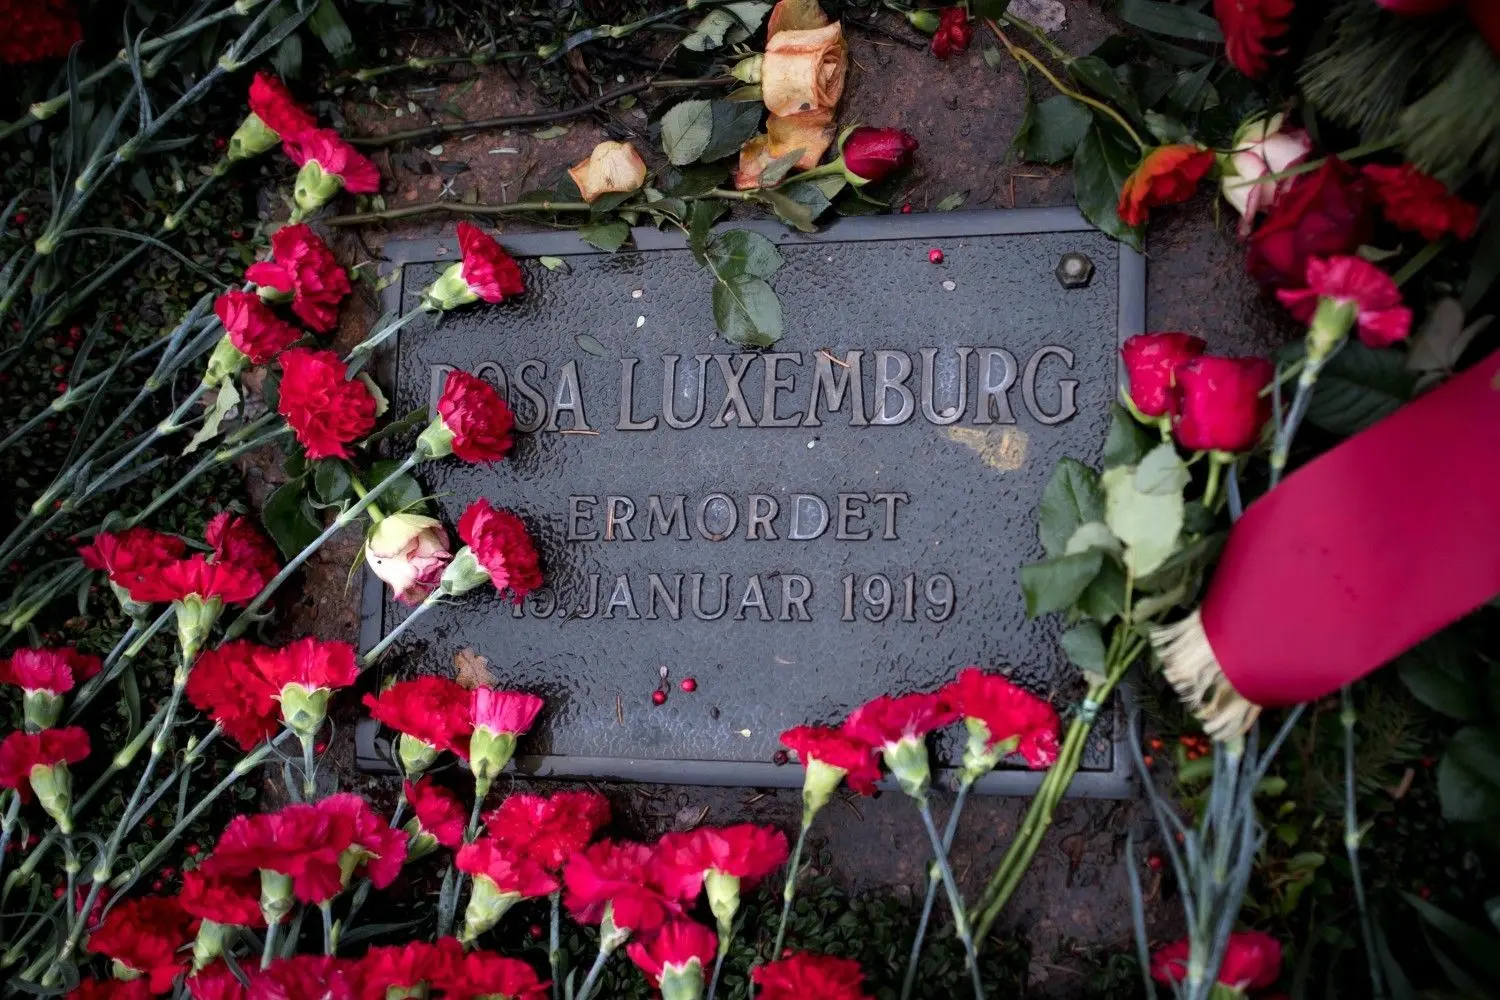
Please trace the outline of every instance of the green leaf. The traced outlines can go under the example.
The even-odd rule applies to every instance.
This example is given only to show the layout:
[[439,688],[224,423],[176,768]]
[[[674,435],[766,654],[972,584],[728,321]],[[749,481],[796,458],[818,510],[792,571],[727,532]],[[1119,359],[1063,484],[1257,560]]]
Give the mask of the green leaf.
[[1417,699],[1437,712],[1465,721],[1479,721],[1487,716],[1488,699],[1485,687],[1487,671],[1461,630],[1448,629],[1436,634],[1395,659],[1398,676]]
[[722,164],[695,164],[684,167],[666,167],[657,177],[664,193],[680,198],[705,194],[725,181],[729,175],[727,167]]
[[757,103],[716,100],[711,103],[711,139],[700,154],[700,159],[706,162],[737,154],[744,143],[759,132],[763,108]]
[[701,267],[707,262],[708,239],[712,227],[723,207],[720,202],[703,200],[692,203],[689,222],[688,244],[695,260]]
[[1092,116],[1085,106],[1065,95],[1055,95],[1036,105],[1028,123],[1016,137],[1016,150],[1024,160],[1052,164],[1060,163],[1072,158],[1092,123]]
[[1064,554],[1071,554],[1096,549],[1118,555],[1121,551],[1122,545],[1103,521],[1089,521],[1079,526],[1068,540]]
[[545,255],[538,258],[538,262],[549,271],[559,271],[566,273],[570,271],[570,266],[563,258]]
[[1438,768],[1438,785],[1443,817],[1451,822],[1492,822],[1500,818],[1500,733],[1476,726],[1468,726],[1456,733],[1450,741]]
[[1068,71],[1075,79],[1118,108],[1123,109],[1130,117],[1138,117],[1139,109],[1134,95],[1127,90],[1108,63],[1097,56],[1090,55],[1074,59],[1068,66]]
[[567,134],[570,130],[568,126],[554,124],[540,130],[532,134],[532,139],[543,141],[548,141],[559,138]]
[[790,150],[768,163],[762,171],[760,178],[760,182],[763,187],[769,187],[779,184],[801,158],[806,151],[801,148]]
[[775,292],[765,280],[752,274],[739,274],[715,282],[712,299],[715,322],[725,339],[735,344],[759,347],[770,346],[780,339],[783,333],[781,304]]
[[1052,612],[1064,611],[1073,607],[1090,583],[1098,574],[1104,564],[1104,554],[1096,550],[1054,558],[1021,567],[1020,576],[1028,616],[1033,617]]
[[308,28],[322,43],[327,51],[335,60],[343,61],[354,53],[355,49],[352,33],[333,0],[322,0],[306,22]]
[[1039,538],[1048,556],[1055,557],[1065,554],[1069,541],[1080,526],[1088,522],[1104,520],[1105,497],[1096,471],[1075,459],[1066,457],[1057,462],[1037,509]]
[[[764,189],[757,192],[757,198],[769,205],[783,222],[802,232],[816,232],[814,221],[831,204],[818,188],[810,183],[800,183],[776,190]],[[821,207],[806,205],[807,200],[821,202]]]
[[579,227],[577,231],[580,238],[604,251],[615,252],[627,241],[630,235],[630,227],[623,220],[612,220],[607,222],[590,223]]
[[1191,480],[1187,467],[1179,456],[1175,447],[1169,443],[1162,443],[1150,451],[1140,463],[1136,470],[1133,483],[1135,489],[1142,493],[1153,495],[1180,495]]
[[313,469],[313,490],[318,499],[325,504],[336,504],[351,492],[352,479],[346,464],[338,459],[325,459],[317,462]]
[[1069,660],[1089,677],[1091,684],[1093,676],[1103,677],[1106,673],[1105,665],[1106,651],[1102,635],[1101,626],[1095,622],[1089,621],[1078,624],[1064,633],[1060,639],[1060,644]]
[[1153,110],[1147,110],[1144,114],[1147,127],[1155,138],[1164,144],[1182,143],[1191,141],[1191,130],[1182,122],[1176,118]]
[[709,260],[720,275],[726,277],[738,274],[749,274],[768,280],[783,264],[783,258],[770,239],[751,230],[734,229],[719,233],[714,237],[707,251]]
[[1104,464],[1106,468],[1122,465],[1136,465],[1160,439],[1134,419],[1124,407],[1117,403],[1111,406],[1111,424],[1104,449]]
[[708,147],[713,135],[713,109],[711,101],[696,99],[681,102],[668,110],[661,120],[661,134],[664,151],[672,164],[680,166],[695,162]]
[[242,399],[233,379],[225,379],[218,388],[213,406],[206,412],[203,423],[182,451],[184,455],[192,453],[203,443],[217,436],[224,418]]
[[1102,477],[1106,498],[1105,521],[1126,546],[1125,563],[1138,578],[1144,576],[1164,563],[1174,550],[1183,524],[1184,503],[1181,494],[1151,494],[1139,492],[1135,486],[1133,468],[1121,466],[1107,470]]
[[1225,39],[1218,24],[1213,17],[1177,4],[1152,0],[1120,0],[1119,15],[1126,22],[1153,34],[1186,39],[1206,43],[1220,43]]
[[[407,510],[420,506],[424,499],[425,495],[420,485],[413,476],[403,474],[381,493],[378,502],[382,509],[387,512]],[[400,464],[399,460],[382,460],[371,464],[368,482],[377,483],[390,476]]]
[[956,210],[964,204],[969,194],[968,189],[950,194],[939,200],[932,209],[936,212],[950,212]]
[[983,20],[991,20],[998,19],[1007,12],[1011,0],[973,0],[971,8],[976,18]]
[[[1418,911],[1424,922],[1457,947],[1484,979],[1491,983],[1500,982],[1500,944],[1493,935],[1469,925],[1440,908],[1410,893],[1402,893],[1407,901]],[[1460,736],[1469,730],[1460,731]]]
[[1129,226],[1120,219],[1117,210],[1120,193],[1125,181],[1132,172],[1138,151],[1126,147],[1095,123],[1080,142],[1074,155],[1074,178],[1075,198],[1082,213],[1093,224],[1107,234],[1140,249],[1142,244],[1142,228]]
[[744,40],[759,27],[771,9],[773,4],[765,2],[739,2],[711,10],[679,44],[690,51],[701,52],[718,48],[726,44],[732,45]]
[[598,357],[607,357],[607,352],[601,342],[591,334],[583,333],[575,336],[575,341],[580,348],[590,355]]
[[1370,348],[1357,341],[1350,341],[1330,359],[1320,374],[1307,410],[1307,419],[1320,428],[1339,435],[1352,435],[1393,412],[1412,397],[1416,376],[1406,368],[1402,352]]
[[303,495],[304,479],[298,478],[286,483],[273,492],[262,509],[262,521],[267,531],[285,558],[291,559],[315,540],[322,531],[322,524],[314,519]]

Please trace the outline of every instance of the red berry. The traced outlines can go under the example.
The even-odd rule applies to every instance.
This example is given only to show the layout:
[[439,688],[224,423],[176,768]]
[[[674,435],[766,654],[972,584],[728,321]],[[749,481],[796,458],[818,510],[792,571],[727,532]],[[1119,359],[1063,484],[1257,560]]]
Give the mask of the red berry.
[[944,252],[940,249],[935,247],[929,250],[928,257],[930,262],[934,264],[942,264],[944,260]]
[[170,866],[163,868],[161,873],[163,877],[168,879],[173,878],[176,874],[176,869]]
[[28,218],[27,212],[17,212],[14,216],[14,223],[19,226],[25,224]]
[[55,391],[59,393],[66,393],[69,388],[69,384],[64,381],[56,384]]
[[319,742],[314,745],[314,753],[321,755],[326,751],[327,745],[325,742]]
[[533,939],[540,939],[543,935],[544,931],[540,924],[533,924],[530,928],[530,934]]
[[1153,756],[1148,754],[1143,757],[1143,762],[1145,766],[1149,768],[1153,765],[1154,761]]
[[773,755],[773,763],[777,766],[782,766],[788,763],[790,758],[787,750],[782,749],[776,751]]
[[154,880],[151,885],[152,892],[161,892],[165,886],[161,880]]
[[1431,887],[1424,886],[1419,889],[1419,895],[1424,899],[1430,899],[1432,892]]
[[1163,858],[1158,854],[1151,854],[1147,860],[1148,867],[1154,871],[1161,871],[1164,865]]
[[658,706],[663,705],[667,699],[666,691],[658,689],[652,693],[652,703]]
[[231,240],[238,241],[242,240],[244,235],[242,230],[237,229],[230,232]]
[[903,204],[900,209],[900,214],[911,214],[912,210],[912,205],[908,202]]
[[186,853],[190,856],[195,856],[199,854],[201,849],[198,844],[189,844],[186,848]]
[[697,687],[697,683],[695,679],[691,677],[686,677],[680,683],[680,687],[682,691],[689,693],[696,691]]

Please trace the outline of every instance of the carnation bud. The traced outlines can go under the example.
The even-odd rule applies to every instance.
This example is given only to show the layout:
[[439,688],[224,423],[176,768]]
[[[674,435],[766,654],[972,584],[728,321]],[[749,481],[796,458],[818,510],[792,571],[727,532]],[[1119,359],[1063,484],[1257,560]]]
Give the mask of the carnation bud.
[[803,794],[804,808],[803,825],[810,823],[812,817],[831,801],[832,796],[847,773],[844,769],[830,765],[816,758],[810,758],[805,763]]
[[474,731],[470,745],[470,767],[475,777],[478,794],[482,797],[487,793],[493,779],[500,774],[513,756],[516,745],[516,735],[512,733],[497,732],[485,726],[478,726]]
[[929,36],[933,35],[938,29],[940,25],[940,17],[931,10],[911,10],[906,13],[906,19],[913,28]]
[[991,734],[989,728],[982,719],[967,716],[964,721],[968,732],[968,741],[964,753],[961,780],[967,783],[971,783],[994,769],[1005,755],[1014,750],[1019,743],[1019,735],[990,745]]
[[459,940],[466,945],[472,944],[480,934],[494,927],[511,907],[523,897],[517,892],[502,892],[494,881],[482,875],[474,877],[470,895],[466,908]]
[[230,928],[213,920],[203,919],[193,943],[193,971],[196,972],[206,967],[224,954],[224,946]]
[[276,926],[288,915],[294,905],[293,892],[293,881],[291,876],[267,869],[260,869],[261,885],[260,903],[262,914],[269,926]]
[[243,370],[249,363],[249,358],[235,346],[227,333],[218,343],[210,356],[202,380],[204,385],[211,387],[217,386],[227,379]]
[[280,135],[265,124],[253,111],[244,120],[230,138],[227,147],[227,157],[232,161],[247,159],[268,151],[280,143],[281,139]]
[[613,902],[611,901],[606,907],[600,926],[599,949],[604,954],[611,954],[626,942],[630,936],[631,932],[630,928],[622,928],[617,925],[614,918]]
[[704,883],[711,909],[715,916],[721,935],[728,933],[731,929],[740,903],[741,878],[715,869],[710,869],[705,876]]
[[43,809],[57,822],[60,832],[66,835],[72,834],[73,828],[70,816],[71,800],[71,773],[65,761],[51,765],[37,764],[32,767],[30,773],[31,787]]
[[417,447],[423,456],[430,460],[443,458],[453,454],[452,445],[455,435],[443,422],[440,417],[434,417],[418,438]]
[[452,595],[460,595],[491,581],[490,574],[480,565],[470,546],[464,546],[455,555],[443,572],[440,584],[442,592]]
[[305,741],[312,739],[324,722],[331,693],[329,688],[309,688],[299,683],[292,682],[285,685],[278,696],[283,720],[287,727]]
[[53,727],[59,719],[64,700],[60,694],[44,689],[25,690],[23,701],[23,709],[26,728],[30,731],[40,731]]
[[423,829],[418,818],[414,817],[402,826],[409,837],[407,852],[407,861],[414,861],[433,853],[440,845],[435,836]]
[[300,169],[295,180],[294,189],[294,199],[299,210],[304,213],[311,212],[321,207],[338,194],[344,183],[339,175],[327,173],[316,160],[309,159]]
[[206,600],[198,594],[188,594],[176,602],[175,614],[179,636],[179,643],[184,661],[191,664],[207,640],[222,609],[222,600],[218,597],[211,597]]
[[143,976],[143,972],[128,965],[117,957],[111,961],[111,974],[114,979],[123,982],[129,982],[139,979]]
[[1324,297],[1319,299],[1306,339],[1306,352],[1308,364],[1320,365],[1345,338],[1353,327],[1358,316],[1358,303],[1351,301]]
[[882,749],[884,761],[906,794],[919,802],[925,799],[930,783],[931,776],[929,755],[924,741],[918,738],[904,738]]
[[430,311],[448,311],[478,301],[480,297],[471,287],[463,275],[463,262],[456,262],[448,267],[434,283],[422,292],[422,306]]
[[732,69],[730,75],[734,78],[746,84],[756,84],[761,82],[764,55],[760,52],[739,61]]
[[438,748],[409,734],[402,733],[398,740],[398,757],[404,773],[409,778],[414,781],[429,767],[435,762],[440,752]]
[[703,995],[704,979],[701,961],[695,956],[682,966],[664,965],[660,979],[659,988],[663,1000],[700,1000]]

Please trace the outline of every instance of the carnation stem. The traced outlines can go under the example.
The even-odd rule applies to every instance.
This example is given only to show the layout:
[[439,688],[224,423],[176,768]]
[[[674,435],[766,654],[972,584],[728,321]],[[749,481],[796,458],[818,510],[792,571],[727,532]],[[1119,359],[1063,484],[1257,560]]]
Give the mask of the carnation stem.
[[[140,525],[202,475],[217,466],[227,464],[242,455],[274,442],[278,438],[291,433],[291,429],[283,425],[261,436],[227,447],[223,447],[205,456],[175,483],[157,495],[150,504],[128,519],[122,527],[126,529]],[[266,414],[230,435],[226,444],[239,434],[251,432],[277,419],[277,414]]]
[[928,800],[924,797],[918,801],[918,808],[935,855],[935,863],[939,869],[955,923],[955,931],[964,945],[975,1000],[985,1000],[978,962],[977,952],[967,919],[965,906],[952,871],[943,842],[934,822]]
[[263,970],[267,969],[274,959],[280,921],[267,925],[261,959],[259,967]]
[[75,697],[67,718],[69,724],[74,723],[103,687],[119,676],[143,647],[144,643],[153,637],[175,617],[175,608],[168,605],[151,624],[143,629],[138,621],[134,621],[105,660],[101,672],[86,682]]
[[319,903],[322,919],[325,955],[331,957],[336,954],[337,946],[337,936],[334,927],[331,900],[326,900]]
[[1356,798],[1355,726],[1357,718],[1350,685],[1341,687],[1341,720],[1344,732],[1344,823],[1345,827],[1344,842],[1349,862],[1373,996],[1378,1000],[1384,1000],[1388,995],[1375,944],[1374,928],[1367,906],[1365,887],[1359,860],[1359,852],[1362,836],[1359,826]]
[[807,835],[814,816],[805,810],[798,836],[788,864],[788,870],[783,892],[783,904],[774,945],[771,956],[771,961],[776,961],[780,957],[784,943],[786,929],[796,890],[796,882]]
[[364,654],[361,660],[362,667],[368,667],[374,664],[380,657],[401,635],[408,628],[422,615],[438,603],[444,592],[440,587],[434,591],[404,619],[400,622],[370,650]]
[[372,333],[353,347],[346,358],[349,378],[353,378],[368,360],[378,346],[417,319],[429,314],[425,309],[418,308],[412,310],[402,317]]
[[716,992],[723,965],[729,951],[732,941],[732,928],[720,926],[719,931],[719,938],[716,956],[707,992],[707,1000],[715,1000]]
[[611,953],[610,951],[601,946],[598,954],[578,992],[574,1000],[588,1000],[605,965]]
[[320,220],[326,225],[333,227],[351,226],[394,221],[430,214],[444,214],[464,216],[496,216],[532,212],[588,212],[590,205],[586,202],[539,200],[493,204],[464,204],[457,202],[434,202],[384,210],[335,216]]
[[[901,1000],[908,1000],[913,989],[919,961],[936,896],[941,880],[941,873],[935,861],[929,867],[926,893],[901,992]],[[960,817],[974,780],[966,775],[961,780],[942,838],[942,847],[945,852],[950,849],[955,839]]]
[[15,827],[21,803],[19,790],[8,790],[7,795],[8,803],[3,817],[0,821],[0,872],[2,872],[11,836]]
[[1417,274],[1440,253],[1445,249],[1449,241],[1446,237],[1428,243],[1396,272],[1392,279],[1397,286],[1401,286]]
[[551,973],[551,989],[553,1000],[560,1000],[560,985],[562,977],[562,952],[560,946],[560,925],[561,891],[557,890],[549,894],[550,908],[549,941],[549,965]]

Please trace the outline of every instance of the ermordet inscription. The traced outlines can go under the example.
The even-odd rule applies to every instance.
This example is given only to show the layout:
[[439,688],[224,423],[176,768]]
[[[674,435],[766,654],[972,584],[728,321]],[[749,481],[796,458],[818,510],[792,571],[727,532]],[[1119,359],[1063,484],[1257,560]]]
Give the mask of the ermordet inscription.
[[[923,220],[941,231],[922,234],[894,218],[841,224],[819,241],[787,241],[779,280],[788,333],[773,351],[742,352],[714,338],[690,256],[670,245],[604,256],[556,234],[510,241],[518,255],[566,253],[569,269],[555,272],[524,260],[529,291],[523,301],[406,329],[382,372],[398,410],[434,406],[448,372],[460,367],[496,385],[517,415],[515,453],[494,468],[454,468],[426,485],[450,520],[476,495],[523,514],[538,543],[547,583],[518,604],[493,598],[488,614],[434,612],[415,624],[384,669],[449,672],[460,648],[486,657],[496,681],[539,691],[550,705],[522,768],[545,773],[752,784],[797,784],[799,775],[772,763],[779,731],[805,721],[834,721],[871,695],[935,686],[969,663],[1008,670],[1020,683],[1065,703],[1075,680],[1057,650],[1057,623],[1026,619],[1016,572],[1037,550],[1031,514],[1053,462],[1064,454],[1097,457],[1114,391],[1114,347],[1128,330],[1138,262],[1097,232],[1013,225],[1031,213],[976,213],[968,219]],[[1121,791],[1124,776],[1106,730],[1085,758],[1097,795]],[[392,295],[403,307],[442,258],[439,246],[412,246]],[[1088,254],[1096,274],[1086,288],[1063,288],[1052,274],[1062,253]],[[368,635],[406,613],[367,587]],[[369,730],[360,741],[363,763],[379,764]],[[947,264],[935,269],[925,251],[941,238]],[[995,786],[1024,789],[1027,775],[996,775]],[[665,706],[651,703],[659,686],[670,693]]]

